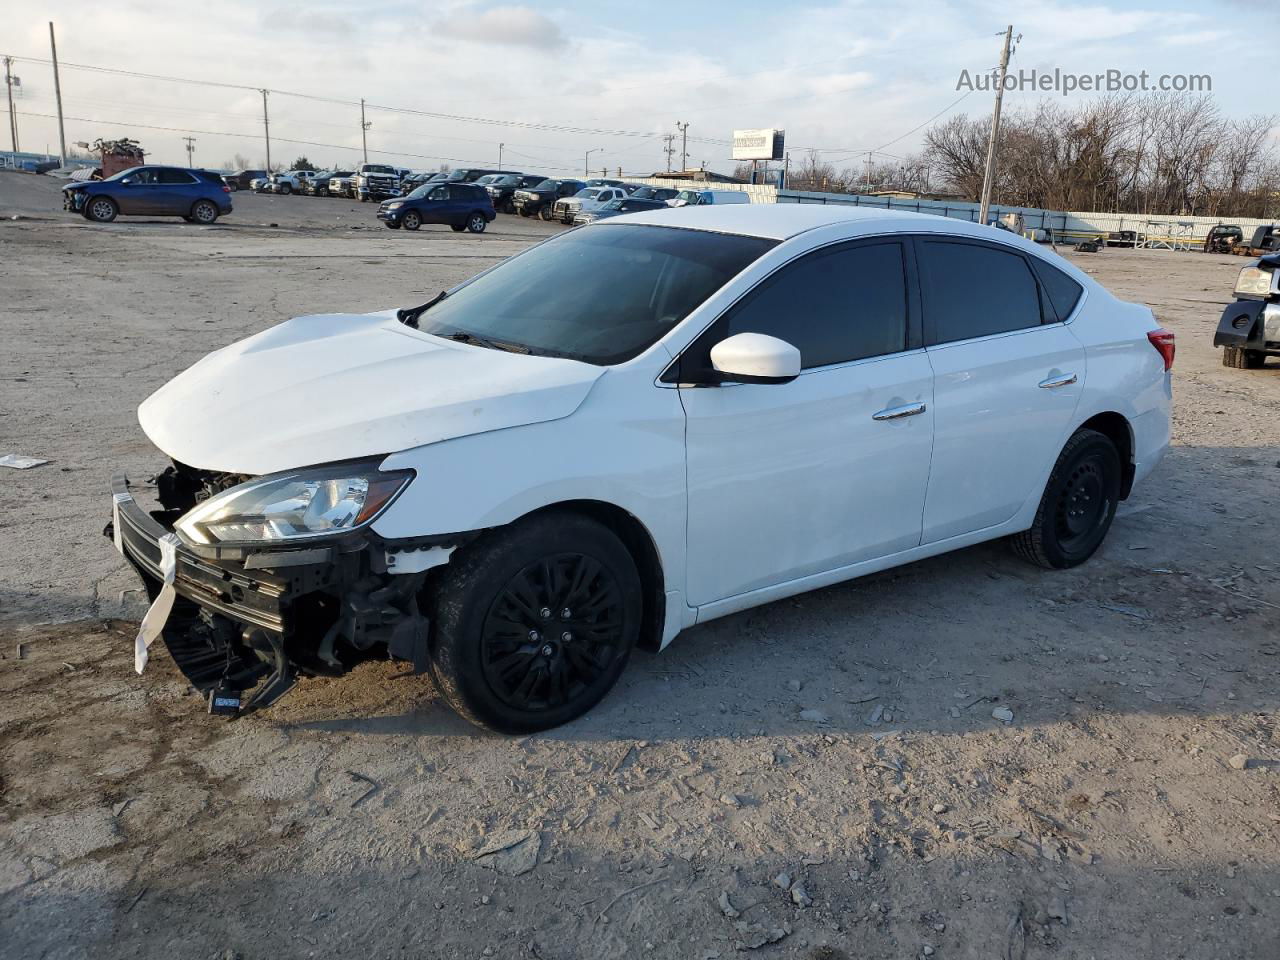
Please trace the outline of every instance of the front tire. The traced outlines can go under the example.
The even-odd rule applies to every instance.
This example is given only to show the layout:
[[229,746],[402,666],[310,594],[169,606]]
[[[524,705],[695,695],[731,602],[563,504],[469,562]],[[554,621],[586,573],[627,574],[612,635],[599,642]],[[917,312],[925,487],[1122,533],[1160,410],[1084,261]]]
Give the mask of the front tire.
[[506,734],[544,730],[576,719],[597,704],[616,683],[638,638],[642,609],[642,585],[633,558],[612,531],[589,519],[572,513],[554,512],[536,516],[492,533],[470,545],[448,565],[434,595],[434,632],[431,649],[431,672],[441,694],[460,715],[478,725]]
[[1222,362],[1225,367],[1240,369],[1260,369],[1265,363],[1266,354],[1262,351],[1227,346],[1223,348]]
[[462,232],[466,229],[465,224],[450,224],[451,229],[455,232]]
[[102,223],[108,223],[114,220],[118,213],[118,205],[110,198],[103,195],[89,198],[85,206],[85,216],[92,221]]
[[1114,519],[1120,498],[1122,468],[1118,451],[1109,438],[1095,430],[1081,429],[1072,436],[1061,452],[1048,481],[1032,526],[1010,539],[1014,550],[1027,561],[1048,569],[1065,569],[1079,565],[1089,559],[1102,543]]
[[549,206],[545,205],[539,209],[539,216],[542,221],[547,222],[551,222],[553,218],[553,211]]
[[421,217],[416,211],[410,210],[403,215],[401,222],[405,229],[412,231],[418,230],[421,224]]
[[283,195],[289,195],[293,192],[291,185],[287,183],[283,183],[278,187],[278,192]]

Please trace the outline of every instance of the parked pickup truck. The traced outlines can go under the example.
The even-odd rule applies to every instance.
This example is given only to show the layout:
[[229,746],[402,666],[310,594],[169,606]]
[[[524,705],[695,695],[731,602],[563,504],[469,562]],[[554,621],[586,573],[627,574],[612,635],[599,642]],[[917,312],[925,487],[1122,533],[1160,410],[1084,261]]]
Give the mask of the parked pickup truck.
[[1240,270],[1234,289],[1235,301],[1223,311],[1213,341],[1214,345],[1223,347],[1223,366],[1241,369],[1256,369],[1264,366],[1267,355],[1280,356],[1280,252],[1265,255]]
[[572,196],[584,188],[583,182],[575,179],[554,179],[548,178],[534,187],[516,190],[513,195],[513,203],[517,212],[522,216],[529,217],[537,215],[544,221],[553,220],[553,205],[560,199]]
[[628,196],[628,192],[620,186],[601,186],[584,188],[572,197],[556,201],[553,211],[556,217],[564,224],[572,224],[579,213],[585,213],[597,210],[613,200],[623,199]]
[[307,170],[294,170],[272,175],[267,191],[284,195],[302,192],[303,187],[308,180],[314,175],[315,171]]
[[354,179],[355,196],[362,202],[400,196],[400,172],[392,165],[375,163],[363,163],[357,168]]

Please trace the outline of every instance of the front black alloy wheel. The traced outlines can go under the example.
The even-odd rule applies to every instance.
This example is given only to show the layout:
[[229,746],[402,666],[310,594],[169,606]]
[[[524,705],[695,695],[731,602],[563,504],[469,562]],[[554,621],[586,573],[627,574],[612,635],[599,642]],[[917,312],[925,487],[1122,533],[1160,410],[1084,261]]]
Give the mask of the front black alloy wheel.
[[435,631],[432,640],[432,673],[442,694],[461,715],[482,726],[508,733],[548,729],[575,719],[593,706],[616,684],[638,636],[642,604],[640,579],[630,553],[610,530],[577,514],[555,512],[536,516],[494,533],[468,547],[446,567],[435,596]]
[[1072,436],[1059,456],[1047,484],[1031,528],[1011,538],[1014,548],[1025,560],[1046,568],[1065,569],[1083,563],[1099,548],[1112,523],[1120,500],[1121,480],[1121,461],[1115,446],[1109,438],[1095,430],[1081,429]]

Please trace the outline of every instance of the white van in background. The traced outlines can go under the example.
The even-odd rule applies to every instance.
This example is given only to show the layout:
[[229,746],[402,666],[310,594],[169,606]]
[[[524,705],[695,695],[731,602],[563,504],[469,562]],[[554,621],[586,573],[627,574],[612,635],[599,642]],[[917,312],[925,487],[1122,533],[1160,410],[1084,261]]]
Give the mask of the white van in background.
[[666,201],[669,206],[678,207],[690,205],[733,204],[750,203],[750,197],[745,191],[729,190],[703,190],[681,189],[675,198]]

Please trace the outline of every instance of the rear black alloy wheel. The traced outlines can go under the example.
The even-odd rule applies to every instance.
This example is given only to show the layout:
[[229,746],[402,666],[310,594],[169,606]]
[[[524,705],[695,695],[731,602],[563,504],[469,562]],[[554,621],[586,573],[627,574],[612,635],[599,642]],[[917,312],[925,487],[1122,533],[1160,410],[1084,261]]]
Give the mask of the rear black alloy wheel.
[[418,230],[421,224],[421,217],[417,211],[411,210],[405,213],[401,219],[401,222],[405,229],[412,231]]
[[1030,562],[1050,569],[1064,569],[1083,563],[1098,549],[1110,528],[1120,499],[1121,465],[1117,450],[1109,438],[1093,430],[1081,429],[1074,434],[1063,449],[1052,472],[1032,526],[1012,539],[1015,550]]
[[539,216],[542,221],[549,222],[553,219],[553,211],[549,205],[543,205],[539,210]]
[[566,723],[592,708],[618,680],[638,636],[642,602],[639,576],[628,552],[611,530],[576,514],[555,513],[536,516],[477,541],[447,567],[436,596],[432,656],[433,675],[442,694],[459,713],[474,723],[507,733],[540,730]]
[[487,221],[483,215],[479,213],[474,213],[468,220],[466,229],[470,232],[478,234],[484,232],[487,225]]

